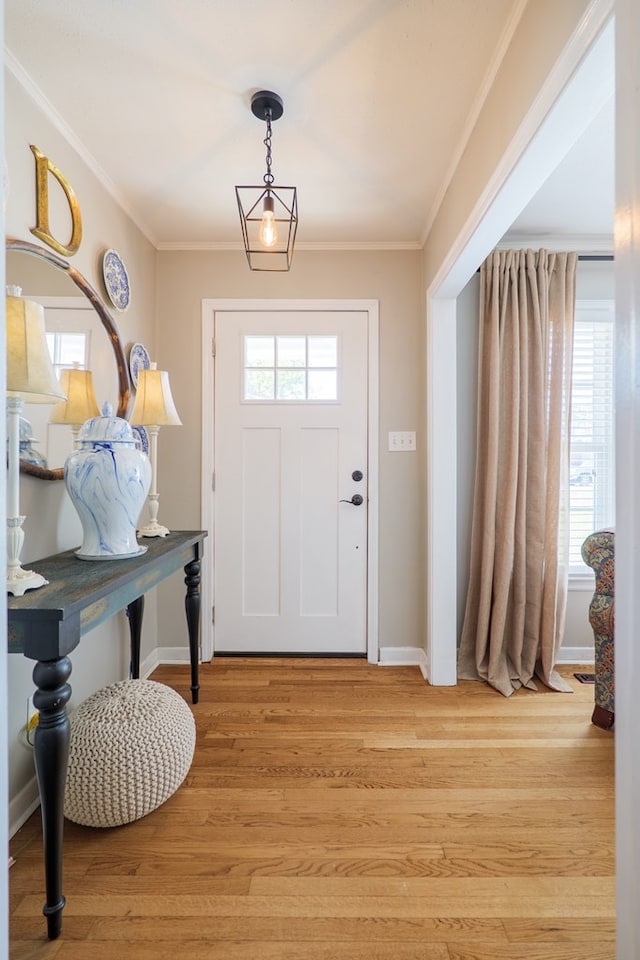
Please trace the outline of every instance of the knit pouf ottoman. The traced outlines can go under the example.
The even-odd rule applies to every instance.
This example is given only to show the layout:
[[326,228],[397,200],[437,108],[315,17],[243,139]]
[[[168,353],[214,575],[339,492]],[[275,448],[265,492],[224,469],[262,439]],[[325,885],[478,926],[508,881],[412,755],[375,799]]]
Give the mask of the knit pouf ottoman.
[[195,749],[195,722],[189,706],[179,694],[164,684],[148,680],[126,680],[103,688],[82,702],[70,717],[70,749],[64,808],[65,817],[74,822],[89,827],[114,827],[139,819],[156,809],[176,791],[188,773]]

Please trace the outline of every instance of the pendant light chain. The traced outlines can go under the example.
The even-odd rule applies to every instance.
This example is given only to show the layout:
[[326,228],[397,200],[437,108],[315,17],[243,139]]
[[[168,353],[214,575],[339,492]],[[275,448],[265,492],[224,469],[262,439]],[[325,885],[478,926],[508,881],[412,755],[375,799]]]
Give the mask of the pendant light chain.
[[275,179],[271,171],[272,160],[271,143],[271,139],[272,135],[271,126],[272,111],[270,107],[265,111],[266,129],[266,136],[263,142],[266,148],[266,172],[263,178],[264,182],[267,187],[271,187],[273,184]]

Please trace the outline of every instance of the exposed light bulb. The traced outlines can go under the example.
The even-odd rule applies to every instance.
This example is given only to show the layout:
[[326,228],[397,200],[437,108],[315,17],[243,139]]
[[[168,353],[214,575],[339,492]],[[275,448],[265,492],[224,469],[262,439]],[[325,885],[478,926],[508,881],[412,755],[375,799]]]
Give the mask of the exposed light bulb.
[[277,243],[278,237],[277,225],[273,217],[273,211],[265,211],[262,218],[259,235],[260,241],[265,247],[272,247]]
[[264,198],[263,209],[263,213],[259,230],[259,241],[266,247],[272,247],[278,242],[278,235],[277,224],[274,215],[274,201],[272,196],[268,195]]

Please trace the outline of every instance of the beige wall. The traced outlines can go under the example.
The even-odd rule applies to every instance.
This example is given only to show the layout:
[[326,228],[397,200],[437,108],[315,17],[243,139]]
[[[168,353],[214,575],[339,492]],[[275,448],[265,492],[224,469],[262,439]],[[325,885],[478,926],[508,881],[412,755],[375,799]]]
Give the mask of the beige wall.
[[[174,528],[197,528],[200,522],[201,364],[200,356],[202,300],[212,298],[248,298],[307,299],[347,298],[379,300],[380,315],[380,622],[380,646],[423,646],[424,524],[423,472],[424,400],[423,365],[424,349],[419,251],[379,252],[296,252],[291,272],[268,275],[250,272],[243,252],[162,252],[158,254],[158,362],[170,372],[173,395],[184,426],[161,431],[159,446],[160,519]],[[162,633],[170,647],[181,641],[184,631],[177,591],[163,593],[159,611]],[[416,454],[389,454],[387,432],[397,430],[416,430],[419,442]]]
[[[101,278],[101,255],[106,248],[116,248],[126,263],[132,286],[132,307],[120,316],[113,310],[124,343],[138,341],[154,345],[155,251],[73,149],[28,96],[10,73],[6,73],[6,158],[9,186],[6,216],[8,234],[43,245],[29,233],[35,222],[35,165],[29,144],[35,144],[62,172],[77,194],[83,219],[84,235],[81,247],[72,261],[101,295],[105,294]],[[26,562],[81,543],[81,526],[62,481],[50,482],[22,476],[20,508],[27,518],[22,560]],[[122,613],[86,636],[72,656],[72,706],[102,685],[127,676],[129,659],[127,621]],[[23,737],[27,697],[34,691],[31,676],[33,664],[17,654],[8,659],[9,698],[8,702],[10,815],[12,820],[35,793],[32,754]],[[55,182],[50,186],[53,234],[66,242],[70,235],[70,222]],[[143,658],[155,645],[155,602],[146,603],[143,643]],[[41,293],[75,295],[78,291],[66,277],[61,287],[59,274],[51,267],[51,288]],[[96,314],[97,337],[103,329]]]

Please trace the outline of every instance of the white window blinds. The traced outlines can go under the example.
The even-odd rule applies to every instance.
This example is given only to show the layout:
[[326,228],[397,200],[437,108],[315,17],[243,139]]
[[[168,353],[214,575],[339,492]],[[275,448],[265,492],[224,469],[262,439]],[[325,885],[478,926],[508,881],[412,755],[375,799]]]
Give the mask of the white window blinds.
[[573,357],[570,454],[570,573],[576,575],[585,574],[589,569],[581,559],[581,547],[584,540],[593,531],[613,524],[615,503],[614,444],[614,305],[612,301],[593,301],[577,300],[576,305]]

